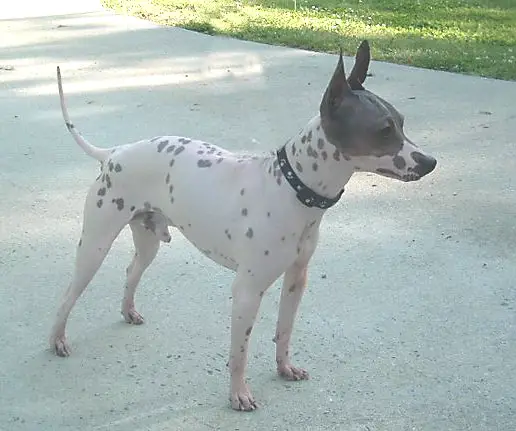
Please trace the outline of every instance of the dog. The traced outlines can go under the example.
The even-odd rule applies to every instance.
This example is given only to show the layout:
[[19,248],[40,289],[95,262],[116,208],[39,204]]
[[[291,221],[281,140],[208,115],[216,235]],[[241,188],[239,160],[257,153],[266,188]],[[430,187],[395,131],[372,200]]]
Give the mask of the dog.
[[289,353],[293,324],[307,281],[307,267],[317,245],[321,220],[327,209],[337,203],[354,171],[365,171],[407,182],[418,180],[433,171],[437,162],[408,139],[403,130],[404,117],[389,103],[363,87],[370,61],[370,47],[365,39],[358,47],[352,72],[346,77],[341,49],[336,69],[323,95],[318,114],[295,136],[277,150],[263,155],[237,154],[203,141],[177,136],[161,136],[107,149],[95,147],[82,137],[70,120],[65,103],[59,66],[57,76],[62,114],[68,129],[79,146],[89,155],[101,163],[101,171],[86,195],[82,234],[77,247],[73,277],[59,307],[50,338],[51,347],[58,356],[69,356],[70,348],[65,335],[65,326],[72,308],[101,265],[114,240],[128,223],[134,240],[135,254],[128,268],[121,311],[127,323],[141,324],[144,320],[135,308],[134,295],[142,274],[156,256],[160,243],[171,241],[169,227],[175,227],[207,257],[236,273],[232,286],[230,367],[230,402],[233,410],[252,411],[258,406],[245,380],[248,358],[248,345],[262,297],[267,289],[284,273],[275,338],[277,373],[287,380],[303,380],[309,377],[307,371],[293,364]]

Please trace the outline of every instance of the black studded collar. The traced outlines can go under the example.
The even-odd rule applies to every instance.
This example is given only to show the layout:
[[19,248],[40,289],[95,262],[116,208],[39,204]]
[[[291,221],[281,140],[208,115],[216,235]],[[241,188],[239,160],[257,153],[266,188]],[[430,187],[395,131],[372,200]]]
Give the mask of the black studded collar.
[[322,209],[327,209],[336,204],[343,194],[344,190],[341,190],[337,196],[333,198],[330,198],[320,195],[305,185],[295,173],[288,159],[286,151],[286,147],[284,144],[277,152],[277,157],[280,168],[286,179],[295,191],[298,199],[301,203],[308,207],[316,207]]

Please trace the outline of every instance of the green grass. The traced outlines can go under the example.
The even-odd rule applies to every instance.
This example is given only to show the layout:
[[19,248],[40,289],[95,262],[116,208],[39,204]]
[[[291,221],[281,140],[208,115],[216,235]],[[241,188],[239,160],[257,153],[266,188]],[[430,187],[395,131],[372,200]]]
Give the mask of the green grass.
[[516,80],[516,0],[319,0],[265,0],[261,1],[197,0],[103,0],[106,7],[166,25],[177,26],[209,34],[225,35],[237,38],[324,52],[337,52],[340,45],[348,55],[353,55],[360,41],[366,37],[371,43],[373,59],[428,68],[512,80]]

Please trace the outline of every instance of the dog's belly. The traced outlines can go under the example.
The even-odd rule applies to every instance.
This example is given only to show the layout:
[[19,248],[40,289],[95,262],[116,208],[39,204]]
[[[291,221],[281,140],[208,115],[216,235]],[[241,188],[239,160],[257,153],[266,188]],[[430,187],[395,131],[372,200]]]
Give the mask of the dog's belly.
[[248,228],[247,224],[254,225],[256,231],[258,223],[251,220],[247,223],[235,220],[234,213],[242,211],[231,206],[222,206],[214,207],[204,202],[198,202],[193,204],[189,203],[176,209],[169,214],[173,224],[182,235],[203,254],[215,262],[231,270],[236,271],[242,259],[246,260],[256,246],[256,242],[246,236]]
[[238,263],[233,254],[232,250],[219,246],[213,246],[213,244],[201,240],[193,241],[192,239],[185,235],[186,239],[191,243],[203,254],[209,258],[216,263],[235,272],[238,268]]

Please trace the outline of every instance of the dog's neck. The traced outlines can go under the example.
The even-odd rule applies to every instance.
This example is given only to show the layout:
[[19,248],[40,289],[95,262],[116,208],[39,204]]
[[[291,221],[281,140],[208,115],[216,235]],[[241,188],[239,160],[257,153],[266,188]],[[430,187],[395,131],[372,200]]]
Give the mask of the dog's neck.
[[287,157],[294,171],[301,181],[308,187],[315,192],[325,197],[334,198],[340,193],[354,172],[354,168],[350,160],[346,160],[342,154],[327,139],[321,125],[320,117],[316,116],[302,129],[298,135],[292,138],[285,144]]

